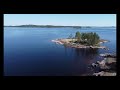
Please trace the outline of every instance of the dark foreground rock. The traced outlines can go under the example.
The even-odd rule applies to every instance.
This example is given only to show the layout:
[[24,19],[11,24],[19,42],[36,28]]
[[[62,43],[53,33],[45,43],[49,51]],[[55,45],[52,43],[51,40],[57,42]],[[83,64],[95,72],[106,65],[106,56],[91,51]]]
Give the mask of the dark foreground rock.
[[113,58],[110,57],[108,58],[104,58],[104,60],[100,61],[96,61],[98,62],[94,63],[90,66],[92,67],[90,68],[94,70],[93,76],[116,76],[116,58],[111,57]]
[[94,73],[93,76],[116,76],[116,72],[106,72],[102,71],[98,73]]

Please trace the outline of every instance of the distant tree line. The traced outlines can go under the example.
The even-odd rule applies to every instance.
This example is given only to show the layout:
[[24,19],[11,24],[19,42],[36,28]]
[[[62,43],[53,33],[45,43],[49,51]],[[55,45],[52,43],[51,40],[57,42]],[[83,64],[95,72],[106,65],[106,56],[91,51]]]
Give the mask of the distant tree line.
[[57,28],[70,27],[78,29],[82,27],[80,26],[60,26],[48,25],[34,25],[28,24],[30,25],[24,25],[12,26],[4,26],[7,27],[36,27],[47,28],[45,27],[50,28]]

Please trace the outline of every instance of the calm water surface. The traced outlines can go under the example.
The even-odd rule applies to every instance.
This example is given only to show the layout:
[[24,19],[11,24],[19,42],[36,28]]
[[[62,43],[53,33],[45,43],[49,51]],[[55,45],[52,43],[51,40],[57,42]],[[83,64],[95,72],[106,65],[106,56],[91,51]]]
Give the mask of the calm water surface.
[[[91,28],[87,29],[83,28],[84,29],[64,28],[28,28],[8,27],[4,27],[4,75],[7,76],[79,76],[90,72],[87,66],[94,62],[102,59],[99,55],[100,53],[111,52],[116,52],[116,29],[114,28]],[[103,44],[101,44],[107,46],[111,50],[96,49],[92,50],[88,49],[82,49],[68,48],[61,45],[56,44],[52,42],[51,41],[51,40],[59,38],[67,38],[71,33],[74,35],[76,31],[85,32],[97,32],[102,39],[110,40],[111,41]]]

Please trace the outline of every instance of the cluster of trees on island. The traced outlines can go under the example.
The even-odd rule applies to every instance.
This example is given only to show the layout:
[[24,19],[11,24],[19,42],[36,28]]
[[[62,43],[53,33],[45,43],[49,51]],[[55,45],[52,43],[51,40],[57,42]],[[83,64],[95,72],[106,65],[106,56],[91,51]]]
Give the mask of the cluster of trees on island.
[[78,39],[73,43],[78,43],[86,45],[90,45],[88,46],[92,45],[93,46],[98,45],[98,44],[100,40],[100,38],[98,34],[94,32],[86,33],[81,33],[78,31],[77,31],[74,38],[71,33],[69,37],[69,38],[74,39]]

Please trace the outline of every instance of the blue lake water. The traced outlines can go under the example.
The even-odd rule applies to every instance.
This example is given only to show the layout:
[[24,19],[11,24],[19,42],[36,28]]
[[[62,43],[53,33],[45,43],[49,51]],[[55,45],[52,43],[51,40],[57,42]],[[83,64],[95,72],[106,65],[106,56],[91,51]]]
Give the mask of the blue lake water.
[[[116,28],[83,28],[79,29],[71,28],[32,28],[12,27],[4,27],[4,75],[7,76],[79,76],[84,74],[89,73],[88,65],[89,65],[94,62],[103,59],[98,55],[101,53],[112,52],[116,52]],[[96,32],[103,39],[109,40],[111,41],[103,44],[102,45],[106,46],[110,49],[109,50],[99,49],[93,49],[95,50],[87,49],[81,49],[69,48],[62,46],[64,45],[59,45],[52,42],[51,41],[51,40],[61,38],[66,38],[72,33],[74,36],[76,31],[85,32]]]

